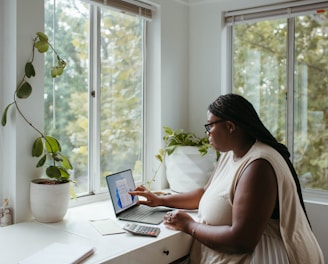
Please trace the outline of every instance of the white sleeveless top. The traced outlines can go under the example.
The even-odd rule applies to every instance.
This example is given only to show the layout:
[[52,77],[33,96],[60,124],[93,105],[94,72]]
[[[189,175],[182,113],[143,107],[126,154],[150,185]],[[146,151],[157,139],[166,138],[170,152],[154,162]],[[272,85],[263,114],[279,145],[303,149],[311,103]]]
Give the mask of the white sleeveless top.
[[278,193],[280,213],[280,220],[276,220],[270,219],[260,240],[254,251],[248,254],[231,254],[210,249],[195,239],[190,256],[191,263],[202,263],[206,264],[215,263],[227,263],[231,264],[235,263],[268,264],[282,264],[289,263],[293,264],[306,263],[324,263],[323,255],[317,241],[312,232],[302,208],[300,204],[295,184],[287,164],[279,153],[271,147],[260,142],[256,142],[246,154],[241,159],[236,162],[233,161],[233,153],[229,152],[221,154],[217,168],[209,186],[203,195],[199,205],[199,222],[211,225],[232,225],[232,209],[236,184],[244,169],[253,161],[260,158],[266,159],[271,164],[275,171],[278,184]]

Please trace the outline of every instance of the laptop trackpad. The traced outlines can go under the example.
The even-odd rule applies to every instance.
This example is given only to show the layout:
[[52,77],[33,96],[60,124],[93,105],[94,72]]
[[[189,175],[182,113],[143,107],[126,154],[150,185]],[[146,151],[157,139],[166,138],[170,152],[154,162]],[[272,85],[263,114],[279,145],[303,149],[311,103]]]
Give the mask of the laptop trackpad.
[[155,212],[157,211],[154,212],[148,216],[146,216],[143,220],[142,218],[142,222],[147,223],[151,223],[149,224],[153,223],[160,224],[164,219],[164,217],[163,212]]

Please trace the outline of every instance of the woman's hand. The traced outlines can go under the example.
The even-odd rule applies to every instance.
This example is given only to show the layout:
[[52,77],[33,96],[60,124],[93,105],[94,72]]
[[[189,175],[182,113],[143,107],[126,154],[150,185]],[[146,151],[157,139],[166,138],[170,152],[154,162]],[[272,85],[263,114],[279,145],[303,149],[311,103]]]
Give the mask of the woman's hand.
[[142,186],[138,186],[134,191],[129,192],[129,194],[134,195],[141,196],[145,198],[147,199],[145,200],[139,200],[138,203],[153,207],[158,206],[164,205],[161,198],[157,195],[151,192],[141,185]]
[[196,223],[194,219],[188,214],[185,212],[181,210],[174,210],[176,211],[171,211],[167,213],[164,217],[164,225],[165,225],[170,229],[178,230],[191,234],[191,227]]

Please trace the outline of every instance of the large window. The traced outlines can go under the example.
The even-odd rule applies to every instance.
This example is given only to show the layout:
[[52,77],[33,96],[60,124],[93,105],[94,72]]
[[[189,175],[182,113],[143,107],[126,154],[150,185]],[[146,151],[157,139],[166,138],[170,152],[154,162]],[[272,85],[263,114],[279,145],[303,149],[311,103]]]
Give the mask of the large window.
[[[226,15],[226,21],[230,23],[233,46],[232,51],[232,91],[242,95],[251,100],[265,124],[279,141],[287,144],[292,155],[292,159],[304,189],[328,190],[328,36],[328,15],[327,2],[321,4],[302,6],[285,8],[286,15],[283,14],[284,9],[275,8],[275,12],[268,7],[265,11],[250,12],[243,14],[239,13],[236,17]],[[290,12],[297,9],[297,13]],[[255,20],[255,16],[262,18]],[[281,13],[278,17],[277,12]]]
[[[144,41],[145,19],[139,16],[134,16],[106,7],[92,4],[92,1],[70,0],[46,0],[45,5],[45,31],[61,55],[67,62],[67,67],[64,74],[54,80],[49,75],[45,80],[45,131],[59,138],[65,153],[69,156],[74,167],[72,174],[75,181],[75,190],[78,195],[83,195],[102,192],[106,188],[105,175],[124,169],[131,168],[137,181],[142,181],[141,177],[143,169],[143,101]],[[46,60],[46,67],[50,67],[53,59],[50,55]]]

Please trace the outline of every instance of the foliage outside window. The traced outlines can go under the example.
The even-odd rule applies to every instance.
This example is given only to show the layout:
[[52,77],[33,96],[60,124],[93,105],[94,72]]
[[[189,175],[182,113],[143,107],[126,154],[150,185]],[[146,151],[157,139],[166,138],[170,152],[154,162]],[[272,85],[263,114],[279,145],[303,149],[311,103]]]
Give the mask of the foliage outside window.
[[[311,15],[304,15],[293,18],[270,19],[258,22],[233,25],[233,91],[246,97],[252,102],[266,125],[280,141],[293,147],[292,155],[294,164],[304,188],[324,190],[328,190],[328,66],[328,12],[315,13]],[[290,82],[287,73],[287,68],[289,64],[293,65],[293,87],[287,87]],[[288,45],[292,45],[295,51],[293,56],[288,56]],[[287,102],[293,102],[292,113],[288,113]],[[292,142],[286,142],[290,136],[287,131],[291,134]],[[295,27],[288,27],[290,22]],[[288,126],[292,131],[286,129]],[[292,38],[287,37],[292,34]],[[293,32],[288,31],[292,28]]]
[[[45,77],[45,130],[49,133],[53,134],[61,140],[63,149],[69,153],[74,167],[73,178],[76,182],[75,187],[78,195],[82,195],[106,191],[105,176],[110,173],[125,169],[131,168],[137,181],[141,181],[143,162],[143,58],[143,32],[145,24],[142,18],[128,15],[115,10],[92,5],[81,0],[46,0],[45,5],[45,31],[51,39],[54,35],[54,42],[57,48],[67,59],[67,71],[65,77],[54,81],[50,77]],[[53,58],[50,56],[45,58],[47,68]]]

